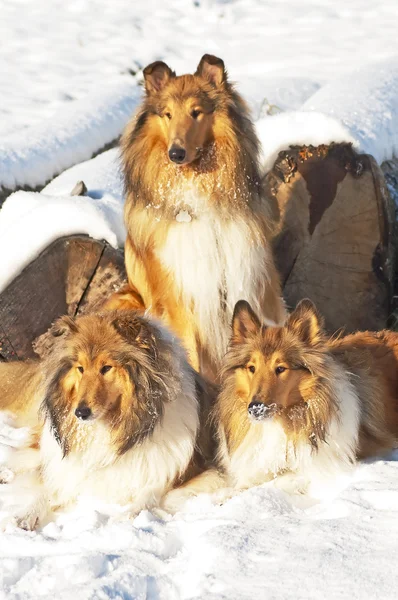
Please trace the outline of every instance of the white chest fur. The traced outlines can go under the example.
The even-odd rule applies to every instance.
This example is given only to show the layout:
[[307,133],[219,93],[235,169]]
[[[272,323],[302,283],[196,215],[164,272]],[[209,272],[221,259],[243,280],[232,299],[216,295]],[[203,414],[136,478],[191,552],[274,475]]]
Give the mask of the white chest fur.
[[[212,341],[210,350],[217,361],[225,354],[230,333],[230,325],[235,304],[239,299],[246,299],[259,314],[263,313],[259,304],[263,288],[268,279],[269,252],[260,233],[255,234],[243,217],[232,220],[223,219],[214,209],[208,209],[190,213],[191,219],[178,220],[169,227],[166,241],[163,247],[159,249],[159,257],[164,266],[172,271],[175,282],[187,308],[194,304],[193,311],[203,339]],[[190,211],[184,209],[184,215]]]

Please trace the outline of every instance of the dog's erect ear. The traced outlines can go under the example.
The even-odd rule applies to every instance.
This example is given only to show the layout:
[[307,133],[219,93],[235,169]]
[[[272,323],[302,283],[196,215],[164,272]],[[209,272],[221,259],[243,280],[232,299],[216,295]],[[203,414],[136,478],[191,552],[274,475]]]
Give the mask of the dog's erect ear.
[[307,344],[313,345],[322,340],[323,334],[323,319],[317,310],[313,302],[308,299],[302,299],[297,305],[295,310],[290,315],[286,323],[287,328],[297,334],[302,341]]
[[145,325],[141,319],[130,311],[125,314],[118,316],[113,320],[112,324],[118,333],[129,343],[139,347],[139,348],[153,350],[156,346],[156,340],[154,335],[149,327],[145,327]]
[[227,79],[227,74],[225,70],[224,62],[219,58],[215,56],[209,54],[205,54],[201,59],[197,68],[195,75],[199,76],[205,79],[217,87],[223,84]]
[[162,90],[167,84],[171,78],[175,77],[175,73],[168,66],[168,65],[161,61],[157,61],[152,63],[145,68],[143,72],[145,83],[145,88],[148,95],[156,94]]
[[260,321],[248,302],[240,299],[235,306],[232,322],[232,343],[237,344],[242,343],[249,338],[255,336],[260,331],[261,327]]
[[76,323],[74,319],[68,316],[63,316],[58,319],[55,322],[52,326],[50,330],[51,334],[55,337],[66,336],[72,333],[76,333],[78,329]]

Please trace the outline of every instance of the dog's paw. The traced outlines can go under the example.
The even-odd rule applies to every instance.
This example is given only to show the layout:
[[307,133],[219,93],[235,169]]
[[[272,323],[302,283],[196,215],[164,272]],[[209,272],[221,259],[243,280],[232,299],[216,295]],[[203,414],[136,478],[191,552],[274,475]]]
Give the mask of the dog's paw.
[[17,527],[26,531],[35,531],[39,523],[39,519],[38,514],[30,513],[24,516],[19,516],[15,517]]
[[3,518],[0,522],[0,532],[4,532],[3,533],[16,528],[22,529],[26,531],[34,531],[38,524],[38,519],[37,515],[30,514],[25,516],[17,515],[10,515]]
[[183,488],[177,488],[170,491],[164,496],[160,504],[160,508],[170,514],[174,514],[181,511],[184,506],[188,500],[193,498],[197,495],[192,491],[187,488],[181,487]]
[[14,472],[12,470],[5,466],[0,466],[0,484],[8,484],[12,482],[15,476]]
[[12,523],[17,527],[26,531],[33,531],[37,529],[39,525],[40,518],[40,514],[38,510],[34,507],[23,510],[14,513],[11,517],[10,523]]
[[308,490],[308,480],[300,476],[295,473],[286,473],[288,474],[281,475],[272,481],[272,485],[276,488],[280,490],[289,495],[303,495],[307,494]]
[[212,495],[212,499],[214,503],[215,504],[222,505],[226,503],[226,502],[244,490],[238,490],[231,487],[227,488],[224,488],[213,493]]

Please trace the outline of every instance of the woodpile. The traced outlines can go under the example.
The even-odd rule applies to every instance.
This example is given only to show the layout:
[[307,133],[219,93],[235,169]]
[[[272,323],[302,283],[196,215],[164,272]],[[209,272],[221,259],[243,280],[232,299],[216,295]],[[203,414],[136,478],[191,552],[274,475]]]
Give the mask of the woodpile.
[[[382,171],[371,156],[357,154],[348,143],[315,147],[293,147],[280,153],[273,169],[263,178],[266,191],[273,201],[277,224],[274,249],[288,307],[292,307],[303,297],[311,297],[325,317],[328,330],[380,329],[386,326],[391,310],[394,281],[395,212]],[[62,314],[76,315],[99,308],[110,293],[125,283],[123,253],[102,242],[78,235],[56,240],[18,275],[0,296],[0,360],[23,359],[46,353],[49,342],[46,333],[52,322]],[[79,194],[86,192],[80,182],[73,192]]]

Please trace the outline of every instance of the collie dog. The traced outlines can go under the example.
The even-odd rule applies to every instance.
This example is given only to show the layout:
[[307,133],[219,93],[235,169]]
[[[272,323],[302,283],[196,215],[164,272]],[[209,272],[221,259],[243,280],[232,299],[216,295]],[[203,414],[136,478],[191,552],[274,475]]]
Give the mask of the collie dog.
[[178,76],[163,62],[156,62],[146,67],[144,73],[146,96],[135,117],[125,130],[121,143],[126,195],[125,222],[127,233],[125,260],[129,286],[110,299],[108,308],[145,308],[168,325],[181,339],[188,352],[191,364],[198,371],[206,364],[213,376],[227,347],[234,304],[242,297],[248,300],[262,317],[272,323],[281,323],[284,317],[279,278],[274,265],[270,244],[271,224],[269,204],[263,194],[259,169],[259,144],[244,101],[228,80],[223,61],[211,55],[203,55],[195,74]]
[[216,405],[216,415],[219,423],[220,459],[231,486],[242,489],[275,479],[277,485],[289,492],[304,492],[316,498],[322,497],[329,484],[335,484],[340,475],[347,474],[358,459],[382,455],[395,447],[398,440],[398,334],[389,331],[356,333],[345,337],[327,337],[322,328],[322,320],[311,301],[302,300],[283,327],[268,327],[263,324],[247,302],[241,300],[234,309],[232,340],[222,368],[222,389]]
[[[53,327],[54,345],[48,357],[41,363],[0,363],[0,408],[12,414],[18,427],[30,427],[34,434],[27,447],[14,451],[6,467],[18,475],[30,471],[37,475],[37,496],[25,512],[14,516],[20,525],[30,529],[47,521],[53,508],[71,506],[80,495],[98,498],[101,502],[128,505],[129,515],[157,505],[165,493],[204,466],[212,442],[207,430],[200,427],[200,421],[206,422],[206,412],[210,407],[212,392],[188,364],[185,352],[162,326],[131,311],[110,312],[83,316],[75,320],[64,316]],[[5,469],[7,482],[10,471]]]

